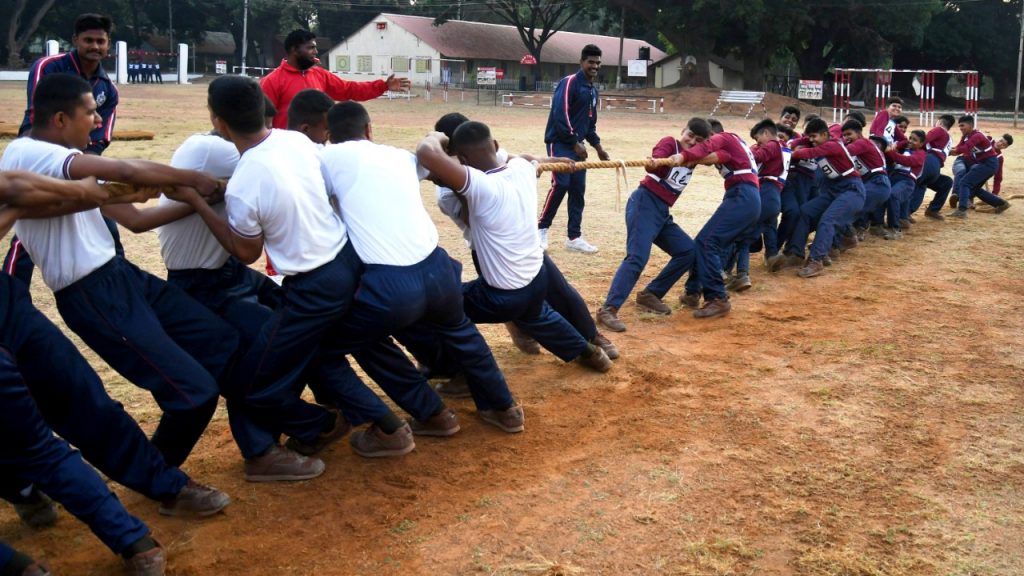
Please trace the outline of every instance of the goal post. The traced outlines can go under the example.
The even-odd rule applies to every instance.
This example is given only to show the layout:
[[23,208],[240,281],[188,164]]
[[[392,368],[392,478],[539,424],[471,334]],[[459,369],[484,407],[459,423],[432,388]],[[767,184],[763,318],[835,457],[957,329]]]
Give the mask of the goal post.
[[877,113],[885,108],[887,99],[891,96],[893,74],[909,73],[916,77],[920,85],[919,112],[919,125],[928,126],[934,124],[935,108],[935,90],[938,75],[952,74],[964,76],[965,103],[964,112],[977,118],[979,109],[980,89],[980,73],[975,70],[934,70],[850,68],[836,68],[834,72],[833,107],[833,122],[837,122],[851,110],[852,80],[854,73],[875,74],[874,109]]

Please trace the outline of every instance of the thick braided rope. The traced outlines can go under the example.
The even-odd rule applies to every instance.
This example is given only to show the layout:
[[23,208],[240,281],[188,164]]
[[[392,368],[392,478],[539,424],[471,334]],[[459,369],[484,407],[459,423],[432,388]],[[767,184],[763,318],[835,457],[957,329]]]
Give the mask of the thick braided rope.
[[661,159],[625,160],[591,161],[567,163],[542,163],[537,166],[538,172],[546,172],[569,173],[582,170],[595,169],[623,169],[626,167],[642,167],[646,168],[663,167],[673,167],[679,165],[670,158],[663,158]]
[[[170,186],[138,186],[130,184],[118,182],[104,182],[101,186],[105,189],[112,198],[131,195],[140,193],[144,194],[148,197],[154,198],[168,192],[173,192],[174,188]],[[223,179],[222,183],[225,187],[228,179]]]

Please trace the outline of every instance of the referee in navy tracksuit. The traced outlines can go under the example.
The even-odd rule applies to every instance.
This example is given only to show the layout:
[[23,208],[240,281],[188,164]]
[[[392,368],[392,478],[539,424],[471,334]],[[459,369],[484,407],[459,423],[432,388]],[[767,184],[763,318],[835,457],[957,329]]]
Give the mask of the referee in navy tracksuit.
[[[584,142],[590,143],[602,161],[609,160],[609,155],[603,148],[596,130],[598,102],[598,90],[595,84],[601,65],[601,49],[594,45],[587,45],[582,49],[580,63],[581,69],[576,74],[563,78],[556,87],[545,132],[545,142],[549,156],[568,158],[577,161],[586,161],[588,155]],[[594,253],[598,249],[582,239],[581,224],[585,201],[586,171],[569,173],[552,173],[552,185],[544,202],[538,225],[540,231],[542,247],[548,249],[548,231],[564,197],[568,192],[568,239],[565,245],[568,249],[585,253]]]

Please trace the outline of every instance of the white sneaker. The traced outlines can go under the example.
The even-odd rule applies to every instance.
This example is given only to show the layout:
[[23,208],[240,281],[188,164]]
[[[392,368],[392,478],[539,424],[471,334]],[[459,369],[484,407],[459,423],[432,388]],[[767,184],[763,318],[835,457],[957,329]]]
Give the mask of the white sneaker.
[[541,248],[546,251],[548,248],[548,236],[549,228],[539,228],[538,232]]
[[569,250],[576,251],[588,254],[598,253],[598,248],[590,244],[581,237],[577,237],[577,238],[566,241],[566,248]]

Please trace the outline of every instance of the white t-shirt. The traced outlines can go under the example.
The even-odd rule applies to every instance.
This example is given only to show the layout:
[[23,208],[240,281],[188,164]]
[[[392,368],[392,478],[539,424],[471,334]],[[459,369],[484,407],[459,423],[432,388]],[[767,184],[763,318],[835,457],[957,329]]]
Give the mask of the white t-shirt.
[[[194,214],[156,229],[162,254],[167,270],[218,269],[225,263],[229,255],[198,214]],[[189,136],[175,152],[171,160],[171,165],[177,168],[203,171],[216,178],[230,178],[239,160],[239,155],[234,144],[217,135],[207,133]],[[220,217],[226,217],[226,207],[223,202],[211,207]],[[179,203],[162,195],[158,201],[161,206]]]
[[465,187],[457,192],[466,196],[469,212],[469,230],[481,269],[481,276],[490,287],[507,290],[522,288],[531,282],[539,272],[543,262],[543,251],[540,244],[536,223],[537,203],[535,166],[523,159],[515,157],[506,165],[486,173],[467,166],[467,181]]
[[[468,225],[461,217],[462,206],[458,197],[450,188],[443,186],[435,186],[435,192],[437,205],[440,211],[451,219],[462,232],[463,236],[468,248],[473,249],[471,236]],[[508,152],[503,148],[499,148],[496,155],[500,163],[507,163],[508,159]]]
[[407,151],[366,140],[359,140],[328,145],[321,154],[322,168],[327,188],[344,222],[354,248],[364,263],[398,266],[408,266],[421,262],[435,250],[438,244],[438,231],[422,203],[419,181],[426,173],[421,173],[415,156]]
[[251,238],[263,237],[267,254],[280,274],[288,276],[313,270],[333,260],[345,245],[347,239],[345,226],[331,207],[321,173],[318,151],[311,141],[301,133],[275,129],[261,142],[243,153],[229,182],[225,197],[229,225],[240,236]]
[[[99,210],[99,208],[52,218],[17,220],[15,232],[40,271],[45,283],[55,292],[64,288],[86,276],[111,260],[115,255],[114,242]],[[77,150],[23,136],[9,144],[0,160],[0,170],[24,170],[59,179],[70,179],[69,172],[70,165],[81,152]]]

